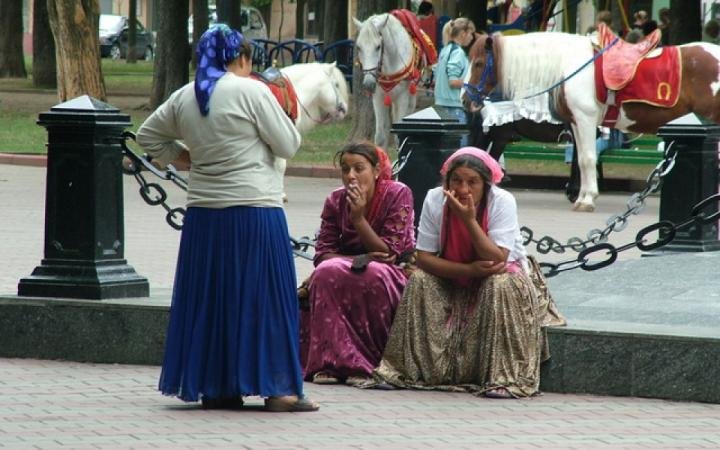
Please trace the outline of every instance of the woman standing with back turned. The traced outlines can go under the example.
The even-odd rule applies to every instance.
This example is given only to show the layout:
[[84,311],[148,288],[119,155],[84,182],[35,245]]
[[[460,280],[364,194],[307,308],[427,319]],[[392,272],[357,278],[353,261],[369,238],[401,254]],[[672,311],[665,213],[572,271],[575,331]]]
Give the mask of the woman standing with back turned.
[[137,132],[137,141],[161,166],[177,160],[190,165],[187,208],[180,244],[164,358],[159,388],[165,395],[176,396],[185,401],[202,401],[204,408],[233,408],[242,406],[242,396],[266,396],[265,406],[268,411],[314,411],[319,407],[303,397],[303,383],[299,357],[296,277],[282,201],[282,179],[274,167],[275,157],[291,158],[300,146],[300,136],[267,87],[260,82],[249,78],[251,67],[251,45],[240,33],[220,23],[204,33],[197,46],[198,64],[195,80],[179,89],[144,122]]

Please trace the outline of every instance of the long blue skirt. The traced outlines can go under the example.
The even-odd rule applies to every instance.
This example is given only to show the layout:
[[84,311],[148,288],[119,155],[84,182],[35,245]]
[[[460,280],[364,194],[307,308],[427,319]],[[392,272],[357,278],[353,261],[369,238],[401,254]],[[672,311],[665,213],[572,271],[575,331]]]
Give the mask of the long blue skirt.
[[299,360],[298,310],[295,269],[284,211],[280,208],[267,208],[238,206],[224,209],[188,208],[182,232],[159,390],[166,395],[176,396],[185,401],[196,401],[203,396],[211,398],[257,395],[262,396],[302,395],[302,373]]

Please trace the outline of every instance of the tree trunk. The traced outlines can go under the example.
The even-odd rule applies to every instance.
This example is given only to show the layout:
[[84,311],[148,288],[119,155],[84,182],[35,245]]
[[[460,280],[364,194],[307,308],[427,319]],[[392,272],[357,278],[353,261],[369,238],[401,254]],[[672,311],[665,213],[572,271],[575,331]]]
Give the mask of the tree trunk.
[[472,0],[462,0],[457,3],[459,17],[465,17],[471,20],[475,26],[477,31],[487,31],[487,2]]
[[23,50],[22,46],[23,38],[22,5],[22,0],[0,0],[0,30],[3,30],[0,34],[0,78],[27,78],[27,73],[24,64]]
[[671,45],[678,45],[702,40],[702,31],[701,4],[700,0],[670,0],[670,18],[671,16],[669,40]]
[[[372,141],[374,136],[375,128],[375,123],[373,107],[371,98],[365,95],[362,85],[363,74],[359,65],[355,65],[353,69],[353,96],[351,106],[352,125],[348,140],[353,141],[364,139]],[[397,2],[388,0],[364,0],[357,3],[357,9],[356,16],[359,20],[363,21],[374,14],[385,12],[393,9]]]
[[189,47],[187,39],[187,19],[190,11],[187,0],[159,0],[158,5],[159,11],[164,12],[158,16],[159,20],[157,24],[158,35],[154,65],[154,73],[150,99],[150,108],[155,109],[161,104],[176,90],[188,82],[189,78]]
[[348,38],[347,20],[338,20],[338,17],[347,17],[348,9],[348,0],[337,0],[331,2],[329,1],[325,2],[324,13],[324,25],[320,39],[327,45],[333,42]]
[[[271,17],[272,7],[271,2],[266,4],[256,6],[256,7],[260,13],[268,27],[271,27]],[[272,33],[270,29],[268,29],[268,38],[272,40]],[[282,39],[278,38],[278,42]]]
[[217,0],[217,9],[218,21],[226,24],[232,28],[241,32],[242,32],[241,15],[241,7],[240,0]]
[[126,57],[126,63],[136,63],[138,55],[136,53],[137,31],[137,0],[129,0],[128,25],[128,51]]
[[99,7],[96,0],[48,0],[48,17],[56,45],[57,75],[58,97],[61,102],[83,95],[87,95],[103,101],[107,100],[100,61],[98,30]]
[[193,68],[197,67],[197,56],[195,51],[197,43],[202,35],[209,27],[209,15],[208,0],[193,0],[193,27],[191,56]]
[[296,34],[299,39],[304,39],[305,33],[305,26],[306,8],[307,0],[297,0],[296,17],[295,16],[296,26]]
[[32,71],[33,87],[57,88],[57,81],[56,52],[54,39],[49,25],[47,5],[47,0],[34,0],[33,15],[33,60]]

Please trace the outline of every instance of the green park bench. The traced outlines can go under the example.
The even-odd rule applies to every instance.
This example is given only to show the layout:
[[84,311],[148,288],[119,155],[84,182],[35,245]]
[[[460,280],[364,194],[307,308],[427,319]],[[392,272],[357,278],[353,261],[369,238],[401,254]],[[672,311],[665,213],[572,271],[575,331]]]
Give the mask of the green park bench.
[[[663,157],[662,152],[657,151],[657,145],[661,140],[652,134],[651,136],[642,136],[630,142],[631,148],[608,149],[600,155],[598,164],[608,163],[623,164],[641,164],[656,165]],[[564,162],[565,144],[547,143],[525,140],[520,140],[506,146],[503,153],[506,159],[548,161],[557,161]]]

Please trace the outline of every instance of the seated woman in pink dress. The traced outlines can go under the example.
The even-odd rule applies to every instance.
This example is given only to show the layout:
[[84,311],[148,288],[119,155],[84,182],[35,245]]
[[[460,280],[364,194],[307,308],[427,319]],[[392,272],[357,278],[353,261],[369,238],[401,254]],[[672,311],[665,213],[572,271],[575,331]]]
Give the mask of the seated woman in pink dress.
[[324,203],[314,262],[316,267],[309,282],[309,310],[301,314],[301,358],[306,379],[321,384],[345,383],[355,384],[367,378],[380,361],[388,337],[395,311],[408,278],[402,266],[405,259],[414,252],[414,218],[412,193],[406,185],[391,180],[391,168],[386,153],[369,142],[350,143],[335,155],[335,161],[340,163],[343,186],[331,193]]

